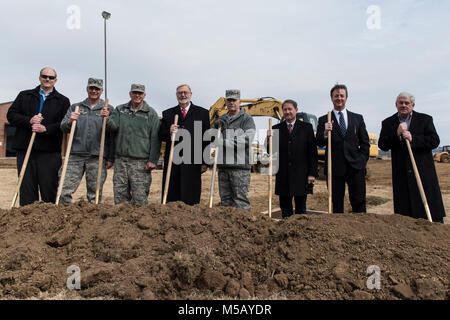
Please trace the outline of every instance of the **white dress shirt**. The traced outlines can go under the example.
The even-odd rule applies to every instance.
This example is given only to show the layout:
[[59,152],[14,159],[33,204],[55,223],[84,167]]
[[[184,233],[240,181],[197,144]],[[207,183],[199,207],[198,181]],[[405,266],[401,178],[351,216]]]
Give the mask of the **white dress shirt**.
[[[348,129],[348,117],[346,108],[345,108],[340,112],[342,112],[344,119],[346,129]],[[333,109],[333,111],[337,120],[337,125],[339,125],[339,121],[340,117],[338,113],[339,113],[339,111],[335,109]]]

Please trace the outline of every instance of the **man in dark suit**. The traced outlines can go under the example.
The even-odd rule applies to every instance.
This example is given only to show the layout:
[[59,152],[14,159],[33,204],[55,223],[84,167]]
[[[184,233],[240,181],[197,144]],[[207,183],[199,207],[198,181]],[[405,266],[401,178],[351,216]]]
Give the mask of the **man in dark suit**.
[[58,171],[62,162],[61,153],[62,135],[60,124],[70,105],[69,99],[57,91],[54,86],[57,81],[57,74],[53,68],[45,67],[40,72],[39,77],[40,85],[33,89],[20,92],[8,111],[7,118],[9,123],[17,127],[14,139],[13,148],[17,150],[17,168],[20,173],[31,137],[33,132],[37,133],[34,142],[20,189],[20,205],[24,206],[39,200],[39,191],[42,201],[55,203],[56,199],[58,183]]
[[[174,150],[177,149],[174,153],[167,198],[167,202],[174,201],[182,201],[190,205],[199,204],[201,195],[201,174],[207,170],[207,165],[203,158],[203,152],[207,144],[203,139],[203,134],[210,128],[209,115],[208,110],[191,103],[192,92],[189,85],[184,84],[177,87],[176,94],[179,105],[164,111],[159,132],[159,137],[161,141],[165,141],[166,145],[164,159],[164,167],[162,185],[162,192],[164,192],[168,162],[169,158],[172,132],[176,132],[180,129],[185,129],[178,133],[176,140],[181,136],[180,141],[176,142]],[[174,117],[178,114],[178,124],[174,125]],[[181,143],[185,147],[176,146]],[[188,140],[187,134],[190,138],[190,142]]]
[[[331,134],[332,164],[332,191],[333,213],[344,213],[345,182],[348,186],[350,202],[354,213],[362,213],[366,212],[366,186],[365,182],[366,166],[369,157],[370,143],[364,120],[362,115],[351,112],[346,109],[346,103],[348,96],[348,92],[346,86],[341,84],[337,84],[331,89],[330,93],[334,108],[331,122],[327,122],[327,115],[320,117],[317,129],[316,138],[318,147],[323,147],[327,145],[328,134]],[[327,168],[328,164],[326,159],[325,173],[327,173]],[[326,152],[326,158],[327,160],[328,146]]]
[[393,195],[394,199],[394,212],[400,214],[416,218],[426,219],[426,215],[417,184],[406,143],[406,139],[410,142],[415,161],[418,169],[433,221],[444,223],[443,218],[446,216],[432,153],[432,149],[438,147],[440,140],[433,123],[431,116],[413,111],[415,104],[414,95],[404,92],[399,94],[396,101],[397,113],[387,118],[383,122],[378,144],[381,150],[386,151],[391,150]]
[[[306,212],[307,186],[313,184],[317,175],[317,153],[316,142],[313,129],[311,124],[296,119],[296,115],[298,111],[297,104],[294,100],[287,100],[282,103],[282,108],[284,120],[273,127],[275,140],[278,144],[278,157],[274,167],[278,169],[276,175],[275,194],[279,196],[281,210],[283,219],[293,215],[292,199],[294,196],[295,204],[295,214],[301,214]],[[273,133],[269,129],[268,136]]]

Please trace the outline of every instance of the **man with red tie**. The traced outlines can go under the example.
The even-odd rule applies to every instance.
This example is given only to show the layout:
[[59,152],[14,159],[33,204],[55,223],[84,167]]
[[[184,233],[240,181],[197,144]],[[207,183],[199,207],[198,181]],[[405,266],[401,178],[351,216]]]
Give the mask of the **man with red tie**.
[[[172,132],[178,133],[175,139],[175,149],[180,149],[177,145],[181,143],[187,148],[183,148],[178,152],[174,152],[174,158],[171,171],[168,193],[167,198],[167,202],[174,201],[182,201],[190,206],[200,202],[201,190],[201,174],[207,170],[207,166],[203,158],[203,152],[208,143],[203,141],[203,134],[210,128],[209,115],[208,110],[195,105],[191,102],[192,92],[190,86],[186,84],[182,84],[176,88],[176,96],[178,101],[178,105],[163,112],[159,134],[160,140],[166,142],[164,161],[164,166],[162,184],[162,191],[164,191],[170,150]],[[174,121],[175,115],[178,115],[178,124],[174,126]]]
[[[280,206],[283,218],[287,218],[293,214],[292,197],[295,201],[295,214],[301,214],[306,213],[306,204],[307,194],[311,192],[311,188],[317,174],[317,151],[313,128],[311,124],[296,119],[298,109],[296,101],[290,99],[283,102],[282,107],[284,121],[274,126],[274,135],[279,147],[275,165],[278,169],[276,175],[275,194],[279,196]],[[273,133],[269,129],[268,136]]]

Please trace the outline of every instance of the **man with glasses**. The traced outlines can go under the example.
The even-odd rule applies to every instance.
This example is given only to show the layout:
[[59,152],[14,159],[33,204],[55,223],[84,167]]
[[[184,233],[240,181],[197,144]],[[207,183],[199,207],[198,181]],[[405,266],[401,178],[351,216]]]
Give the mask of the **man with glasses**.
[[40,85],[33,89],[21,91],[7,112],[7,121],[16,128],[13,144],[13,148],[17,151],[17,168],[20,173],[27,149],[33,132],[37,132],[20,189],[20,205],[24,206],[39,200],[39,190],[41,195],[41,201],[55,203],[58,184],[58,171],[62,162],[61,154],[62,136],[60,124],[70,105],[69,99],[57,91],[54,86],[57,81],[57,75],[55,70],[49,67],[45,67],[40,71],[39,76]]
[[426,212],[420,195],[406,142],[409,141],[419,173],[427,200],[433,222],[444,223],[445,211],[433,157],[432,150],[439,146],[440,140],[435,128],[432,117],[426,114],[413,111],[415,104],[415,99],[413,95],[406,92],[401,92],[396,99],[397,112],[383,121],[378,143],[380,149],[384,151],[391,150],[392,172],[392,182],[395,213],[415,218],[426,219]]
[[[100,115],[101,110],[105,107],[105,102],[101,97],[103,90],[103,79],[88,78],[87,91],[88,96],[85,100],[70,107],[61,123],[61,130],[66,133],[70,132],[73,122],[77,121],[70,153],[70,157],[60,199],[60,203],[70,203],[72,200],[72,195],[78,188],[84,173],[86,178],[87,200],[94,204],[97,182],[100,144],[102,129],[102,118]],[[112,167],[114,159],[113,154],[113,138],[112,133],[108,132],[105,139],[104,166],[102,169],[101,183],[99,193],[99,199],[101,200],[103,185],[106,179],[108,169]],[[75,112],[75,106],[79,106],[79,111]]]
[[103,108],[100,115],[108,118],[107,123],[107,129],[116,133],[114,176],[113,179],[114,199],[115,205],[127,201],[134,205],[147,205],[151,181],[151,170],[155,169],[160,155],[160,142],[158,138],[158,132],[160,124],[158,116],[155,110],[147,104],[144,98],[146,97],[145,86],[141,84],[132,84],[129,94],[131,99],[128,103],[117,106],[108,119],[109,111],[107,108]]
[[248,198],[248,192],[250,184],[251,171],[250,154],[250,150],[253,140],[256,128],[253,118],[241,108],[240,90],[232,89],[226,91],[226,106],[229,112],[222,116],[213,125],[217,128],[221,127],[223,134],[220,139],[216,142],[219,146],[218,161],[218,178],[219,192],[222,206],[229,206],[249,210],[251,209],[250,202]]
[[[182,84],[177,87],[176,94],[178,105],[164,111],[159,132],[159,137],[161,141],[165,141],[166,145],[164,159],[164,167],[162,185],[162,191],[164,192],[170,149],[172,133],[180,129],[187,130],[183,132],[190,137],[190,142],[186,142],[186,149],[181,150],[179,153],[174,153],[174,160],[172,166],[167,198],[167,202],[176,201],[181,201],[189,205],[199,204],[201,196],[201,175],[207,170],[207,166],[203,158],[203,152],[208,143],[203,141],[203,136],[206,130],[210,129],[209,114],[208,110],[196,105],[191,102],[192,92],[190,86],[186,84]],[[176,138],[176,146],[184,142],[185,136],[182,132],[180,139]],[[178,125],[173,125],[174,121],[175,115],[178,115]]]

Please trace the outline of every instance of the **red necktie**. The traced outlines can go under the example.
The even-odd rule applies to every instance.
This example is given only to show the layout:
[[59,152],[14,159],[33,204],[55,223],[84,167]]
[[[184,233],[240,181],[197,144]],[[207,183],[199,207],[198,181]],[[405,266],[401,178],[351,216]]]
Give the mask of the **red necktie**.
[[289,132],[291,135],[292,133],[292,129],[293,131],[292,124],[288,124]]
[[186,116],[186,112],[185,108],[182,108],[183,120]]

